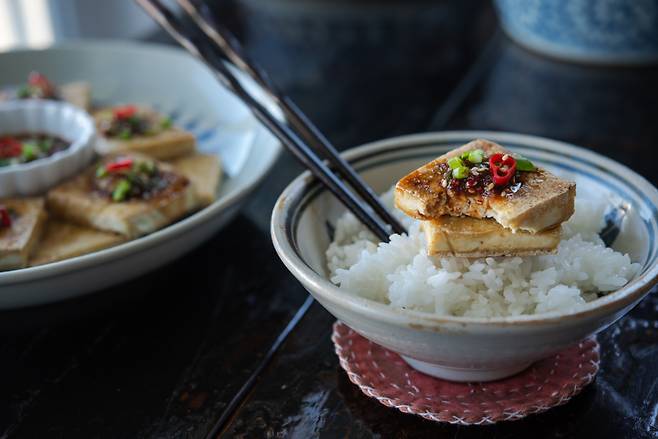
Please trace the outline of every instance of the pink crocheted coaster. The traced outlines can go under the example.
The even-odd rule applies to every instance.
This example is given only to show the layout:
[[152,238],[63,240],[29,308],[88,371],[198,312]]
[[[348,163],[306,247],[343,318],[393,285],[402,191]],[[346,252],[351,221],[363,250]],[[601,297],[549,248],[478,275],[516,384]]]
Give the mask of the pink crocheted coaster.
[[411,368],[399,355],[380,346],[361,336],[341,322],[335,322],[333,330],[332,340],[341,365],[351,380],[368,396],[375,398],[384,405],[434,421],[465,425],[479,425],[520,419],[528,415],[541,412],[565,403],[594,379],[599,367],[599,346],[594,336],[549,358],[539,361],[524,371],[509,378],[485,383],[456,383],[428,376]]

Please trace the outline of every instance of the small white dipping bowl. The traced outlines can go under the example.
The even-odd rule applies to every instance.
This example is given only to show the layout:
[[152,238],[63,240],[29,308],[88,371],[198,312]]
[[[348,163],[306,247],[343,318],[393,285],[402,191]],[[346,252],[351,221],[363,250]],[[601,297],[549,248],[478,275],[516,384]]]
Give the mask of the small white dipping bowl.
[[629,208],[619,235],[612,246],[642,266],[637,275],[621,289],[588,303],[576,312],[490,318],[439,316],[417,311],[399,309],[355,295],[336,286],[328,279],[325,252],[330,242],[330,228],[346,209],[307,172],[295,179],[280,196],[273,211],[271,233],[276,251],[289,270],[328,311],[365,337],[401,355],[413,367],[430,375],[454,381],[486,381],[502,378],[517,373],[536,361],[553,354],[607,327],[625,314],[643,298],[657,281],[658,192],[652,184],[628,168],[591,151],[563,143],[524,135],[489,132],[446,132],[401,137],[369,144],[346,152],[345,156],[375,190],[382,192],[388,189],[403,175],[445,152],[476,138],[485,138],[498,142],[565,177],[576,180],[579,195],[602,197],[612,206],[625,202]]
[[0,167],[0,197],[36,195],[44,192],[61,181],[74,175],[90,163],[94,156],[93,144],[95,137],[95,125],[91,117],[84,111],[68,103],[44,100],[21,100],[0,103],[0,137],[19,134],[37,134],[41,133],[56,136],[72,143],[69,147],[50,156],[25,163]]

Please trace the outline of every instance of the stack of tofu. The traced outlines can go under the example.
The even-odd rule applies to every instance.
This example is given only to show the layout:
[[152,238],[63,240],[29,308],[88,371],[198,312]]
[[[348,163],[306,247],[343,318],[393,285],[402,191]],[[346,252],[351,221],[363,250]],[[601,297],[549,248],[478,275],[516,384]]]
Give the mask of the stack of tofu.
[[521,256],[554,253],[560,240],[561,224],[570,218],[574,211],[575,183],[561,179],[542,168],[537,168],[530,172],[517,172],[517,182],[513,187],[479,193],[451,191],[439,169],[445,169],[445,164],[454,157],[461,157],[473,150],[482,150],[486,158],[498,153],[514,157],[512,153],[496,143],[478,139],[449,152],[410,173],[398,182],[395,189],[395,205],[406,214],[421,221],[426,238],[428,255],[468,257],[505,256]]

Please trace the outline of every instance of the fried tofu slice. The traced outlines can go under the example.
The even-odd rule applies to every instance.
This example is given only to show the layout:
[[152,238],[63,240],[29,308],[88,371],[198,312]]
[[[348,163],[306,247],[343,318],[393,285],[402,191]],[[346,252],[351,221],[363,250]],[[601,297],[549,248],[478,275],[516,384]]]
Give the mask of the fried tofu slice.
[[[130,152],[145,154],[160,160],[167,160],[186,155],[195,151],[196,145],[196,139],[194,135],[175,126],[159,129],[155,133],[136,135],[128,139],[122,139],[115,137],[108,137],[101,134],[103,131],[102,127],[112,115],[113,107],[101,109],[94,113],[94,118],[99,129],[99,134],[96,147],[99,154],[103,155]],[[165,120],[166,118],[149,107],[145,106],[137,106],[138,114],[153,121]]]
[[80,81],[67,83],[60,86],[58,90],[62,99],[74,105],[87,111],[89,111],[91,106],[91,87],[88,82]]
[[513,231],[522,230],[534,233],[554,227],[570,218],[574,211],[574,203],[576,188],[575,182],[560,179],[544,169],[539,168],[535,171],[519,173],[520,185],[515,192],[488,195],[464,193],[455,193],[444,186],[442,169],[450,158],[458,156],[465,152],[477,149],[483,150],[487,156],[497,153],[512,154],[499,145],[486,140],[478,139],[445,154],[405,176],[395,186],[395,206],[410,216],[422,220],[436,219],[444,215],[480,218],[492,218],[504,227]]
[[196,141],[194,136],[190,133],[174,127],[160,133],[149,136],[141,136],[128,140],[122,140],[99,137],[97,144],[97,150],[101,155],[121,153],[122,152],[135,152],[145,154],[161,160],[165,160],[170,159],[191,153],[195,150]]
[[515,233],[503,227],[492,219],[477,219],[469,217],[444,216],[437,219],[422,222],[422,227],[426,237],[428,255],[467,257],[512,256],[528,256],[554,253],[560,241],[561,233],[561,226],[535,233],[520,231]]
[[28,264],[28,260],[38,243],[43,230],[47,215],[43,198],[25,198],[21,199],[0,199],[0,204],[6,207],[9,212],[12,221],[10,226],[0,228],[0,270],[6,270],[24,267]]
[[111,247],[124,242],[126,238],[117,234],[101,231],[71,223],[64,222],[59,220],[49,220],[46,224],[42,239],[36,249],[29,261],[29,266],[35,266],[67,259],[87,254]]
[[183,175],[191,181],[195,188],[202,206],[210,205],[216,198],[220,183],[222,174],[221,162],[218,156],[213,154],[209,154],[195,153],[172,161],[172,165]]
[[[58,97],[62,100],[78,107],[86,111],[89,111],[91,107],[91,85],[87,82],[79,81],[63,84],[57,88]],[[9,90],[0,91],[0,102],[5,101],[9,101],[19,99],[17,95],[17,89],[7,89]]]
[[[110,196],[99,191],[94,184],[96,172],[99,166],[104,166],[118,157],[113,155],[106,157],[99,163],[93,165],[80,175],[50,190],[47,195],[48,210],[56,217],[100,230],[120,234],[128,238],[135,238],[158,230],[199,207],[200,203],[194,187],[190,181],[176,170],[172,165],[162,162],[154,161],[161,175],[168,182],[163,190],[147,199],[135,198],[115,203]],[[128,158],[137,161],[153,161],[150,157],[132,153],[119,155],[124,159]]]

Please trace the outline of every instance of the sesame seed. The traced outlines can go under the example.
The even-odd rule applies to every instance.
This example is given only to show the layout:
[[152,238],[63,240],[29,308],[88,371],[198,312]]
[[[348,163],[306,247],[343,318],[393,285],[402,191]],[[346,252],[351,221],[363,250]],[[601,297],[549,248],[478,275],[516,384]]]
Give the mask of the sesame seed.
[[506,161],[509,157],[509,155],[508,154],[504,154],[502,157],[502,161]]

